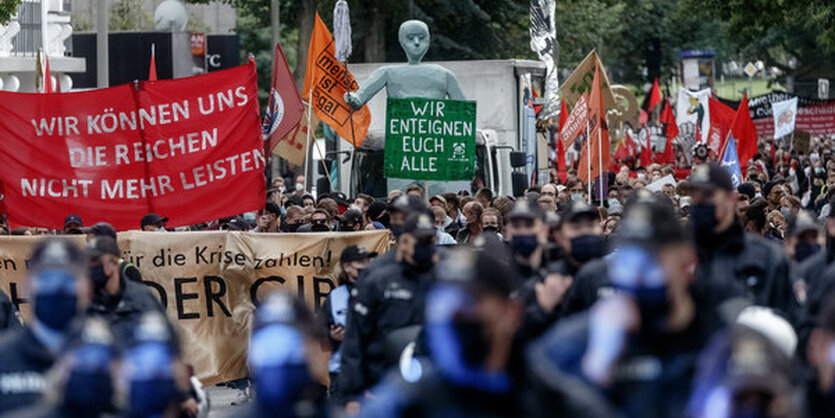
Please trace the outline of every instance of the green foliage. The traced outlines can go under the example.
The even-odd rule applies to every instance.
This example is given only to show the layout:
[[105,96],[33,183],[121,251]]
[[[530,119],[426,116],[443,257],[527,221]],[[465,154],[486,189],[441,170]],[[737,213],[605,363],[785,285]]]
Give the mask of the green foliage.
[[151,18],[144,10],[141,0],[118,0],[112,4],[110,11],[109,22],[109,29],[112,31],[147,30],[152,29]]
[[4,24],[8,22],[12,16],[16,14],[21,0],[0,0],[0,24]]

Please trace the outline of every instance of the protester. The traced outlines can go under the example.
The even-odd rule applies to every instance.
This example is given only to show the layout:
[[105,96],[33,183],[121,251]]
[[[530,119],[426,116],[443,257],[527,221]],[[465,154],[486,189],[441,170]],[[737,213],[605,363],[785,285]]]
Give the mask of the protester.
[[457,243],[453,237],[444,230],[444,225],[449,218],[447,217],[443,208],[439,206],[432,206],[431,210],[434,216],[434,223],[436,230],[437,245],[444,246],[456,245]]
[[287,208],[286,211],[286,217],[280,224],[280,228],[281,232],[296,232],[303,223],[304,217],[304,210],[299,206],[294,205]]
[[82,234],[83,222],[79,215],[71,214],[66,217],[65,220],[63,232],[66,235],[73,235]]
[[[97,237],[108,237],[117,240],[117,233],[113,226],[105,222],[99,222],[88,228],[84,228],[83,231],[87,236],[87,240],[88,242]],[[129,279],[136,282],[142,282],[142,278],[140,270],[133,264],[123,259],[120,254],[119,261],[119,270]]]
[[266,202],[264,209],[258,212],[257,222],[256,226],[253,230],[253,232],[270,232],[272,233],[279,232],[280,228],[279,223],[281,213],[278,205],[272,202]]
[[[804,412],[803,416],[808,418],[826,416],[835,410],[835,397],[833,393],[835,389],[835,359],[832,354],[835,343],[835,293],[830,288],[821,298],[821,306],[813,328],[809,336],[808,347],[804,354],[810,367],[804,377],[803,383],[804,401]],[[831,281],[835,276],[835,270],[829,269],[827,276]]]
[[456,237],[456,241],[460,244],[467,244],[473,240],[481,234],[482,230],[481,218],[484,208],[479,202],[473,200],[463,205],[463,213],[466,219],[466,225],[459,230]]
[[353,209],[349,209],[342,214],[339,218],[339,231],[348,232],[354,231],[354,232],[362,230],[364,223],[363,218],[363,214],[359,210]]
[[145,231],[151,231],[149,232],[158,231],[163,232],[166,230],[165,227],[169,219],[167,217],[163,217],[155,213],[150,213],[143,216],[140,223],[140,230]]
[[48,239],[39,243],[35,248],[30,259],[29,270],[26,283],[28,299],[33,314],[29,327],[14,330],[0,341],[0,381],[21,382],[13,390],[0,390],[0,413],[33,404],[40,398],[45,387],[45,374],[57,357],[63,345],[67,343],[73,321],[85,311],[89,303],[90,285],[87,275],[87,265],[81,250],[69,241],[61,239]]

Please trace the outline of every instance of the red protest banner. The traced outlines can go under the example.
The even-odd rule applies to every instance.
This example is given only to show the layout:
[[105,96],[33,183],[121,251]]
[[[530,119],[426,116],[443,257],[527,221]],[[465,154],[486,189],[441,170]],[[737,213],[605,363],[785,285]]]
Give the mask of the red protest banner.
[[138,229],[141,216],[153,211],[170,218],[169,226],[187,225],[258,209],[264,205],[266,189],[264,175],[265,160],[258,109],[255,67],[251,64],[190,78],[147,82],[84,92],[50,95],[0,92],[0,181],[3,185],[5,207],[11,225],[61,228],[66,214],[78,214],[89,224],[100,221],[110,222],[119,230]]

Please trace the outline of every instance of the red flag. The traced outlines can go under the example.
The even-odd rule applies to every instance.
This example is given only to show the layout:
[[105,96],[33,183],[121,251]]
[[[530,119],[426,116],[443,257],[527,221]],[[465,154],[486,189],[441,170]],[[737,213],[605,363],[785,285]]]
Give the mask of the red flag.
[[650,94],[648,106],[647,111],[650,112],[659,104],[662,102],[662,98],[658,78],[655,78]]
[[640,165],[643,167],[647,167],[652,164],[652,155],[650,138],[648,129],[645,129],[646,135],[646,139],[645,146],[642,148],[640,156]]
[[745,172],[748,161],[757,153],[757,138],[755,126],[751,118],[747,101],[747,94],[744,94],[736,113],[731,127],[730,134],[734,139],[737,146],[737,150],[741,171]]
[[610,164],[610,144],[606,121],[605,105],[602,99],[602,92],[600,76],[600,68],[596,65],[589,103],[589,134],[590,138],[586,138],[582,153],[580,159],[580,164],[578,170],[578,177],[584,181],[590,181],[591,178],[599,177],[602,173]]
[[48,56],[45,53],[44,57],[45,61],[45,67],[44,76],[45,80],[44,89],[44,93],[52,93],[52,82],[50,69]]
[[298,126],[304,113],[304,105],[299,94],[285,56],[279,43],[276,43],[274,52],[272,78],[269,100],[262,125],[263,135],[266,142],[266,153],[272,152],[276,145]]
[[[567,170],[566,166],[565,155],[565,151],[564,146],[558,135],[556,147],[557,159],[557,166],[558,172]],[[561,106],[559,122],[559,127],[561,133],[565,125],[568,118],[568,112],[566,104],[564,98],[561,102]]]
[[157,72],[155,60],[155,44],[151,44],[151,56],[149,72],[148,80],[151,81],[157,81]]
[[673,164],[675,161],[675,155],[672,141],[679,133],[671,106],[667,100],[664,100],[664,107],[659,118],[659,122],[665,125],[665,132],[667,139],[663,155],[658,158],[659,162],[663,164]]
[[720,150],[724,149],[726,140],[730,131],[731,126],[736,113],[734,109],[713,98],[708,98],[709,106],[710,128],[708,136],[708,146],[716,155],[720,155]]
[[616,160],[625,161],[630,156],[629,152],[629,148],[627,143],[628,139],[625,138],[618,142],[614,156]]

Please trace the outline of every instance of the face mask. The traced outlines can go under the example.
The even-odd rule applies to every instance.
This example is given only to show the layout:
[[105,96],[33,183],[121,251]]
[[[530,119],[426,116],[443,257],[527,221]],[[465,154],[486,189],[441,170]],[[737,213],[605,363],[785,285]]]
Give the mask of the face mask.
[[643,173],[638,173],[637,175],[637,179],[643,181],[646,179],[646,175]]
[[571,257],[580,263],[584,263],[592,259],[600,257],[604,255],[604,243],[601,237],[594,235],[583,235],[572,239],[571,240]]
[[788,217],[791,213],[791,212],[790,208],[786,207],[781,207],[780,210],[781,214],[785,217]]
[[538,247],[538,241],[536,235],[514,235],[511,241],[511,250],[516,254],[524,258],[529,258],[535,251]]
[[413,262],[414,261],[416,267],[421,268],[426,268],[430,267],[433,263],[433,257],[435,253],[435,248],[434,244],[426,243],[416,243],[414,246]]
[[757,198],[761,198],[763,197],[762,193],[758,192],[756,192],[754,197]]
[[327,224],[313,224],[311,227],[311,231],[314,232],[326,232],[330,230],[330,229]]
[[256,213],[254,212],[247,212],[243,214],[243,217],[246,221],[251,222],[255,222],[256,220]]
[[351,204],[349,207],[350,210],[355,210],[361,212],[362,212],[362,210],[359,206],[355,204]]
[[816,174],[822,174],[824,171],[825,170],[821,167],[815,167],[815,169],[814,169]]
[[282,194],[286,192],[286,190],[285,186],[280,186],[278,189],[281,194],[282,192]]
[[571,194],[570,197],[572,201],[578,201],[583,199],[583,195],[581,194]]
[[109,278],[105,273],[104,268],[102,264],[98,264],[90,268],[90,277],[93,282],[95,288],[97,289],[103,287],[107,282]]
[[163,227],[158,227],[156,230],[156,232],[166,232],[166,229]]
[[486,232],[494,233],[498,233],[498,228],[495,226],[488,226],[483,228],[483,231]]
[[34,313],[36,318],[46,326],[54,330],[65,330],[77,314],[78,308],[77,296],[73,294],[68,294],[64,292],[56,292],[54,293],[39,293],[35,295],[35,306]]
[[619,206],[620,204],[619,200],[615,198],[612,198],[608,200],[608,204],[609,208],[611,208],[615,206]]
[[280,230],[283,232],[288,232],[288,233],[292,232],[296,232],[299,226],[299,224],[290,224],[285,222],[280,225]]
[[300,183],[296,183],[295,186],[295,190],[298,191],[303,191],[304,189],[304,184]]
[[821,248],[819,244],[805,243],[801,243],[795,246],[795,260],[799,263],[818,252]]
[[663,271],[654,257],[645,250],[635,246],[627,245],[615,252],[609,262],[609,277],[614,287],[633,296],[638,304],[641,321],[641,333],[651,334],[663,331],[670,308]]
[[395,239],[399,238],[402,233],[402,225],[390,225],[390,230]]
[[72,410],[101,412],[110,408],[114,393],[111,377],[106,371],[72,371],[66,383],[63,400],[64,404]]
[[690,215],[693,228],[694,228],[697,237],[707,237],[711,236],[718,223],[715,213],[715,206],[710,204],[709,205],[701,204],[697,205],[691,205]]

